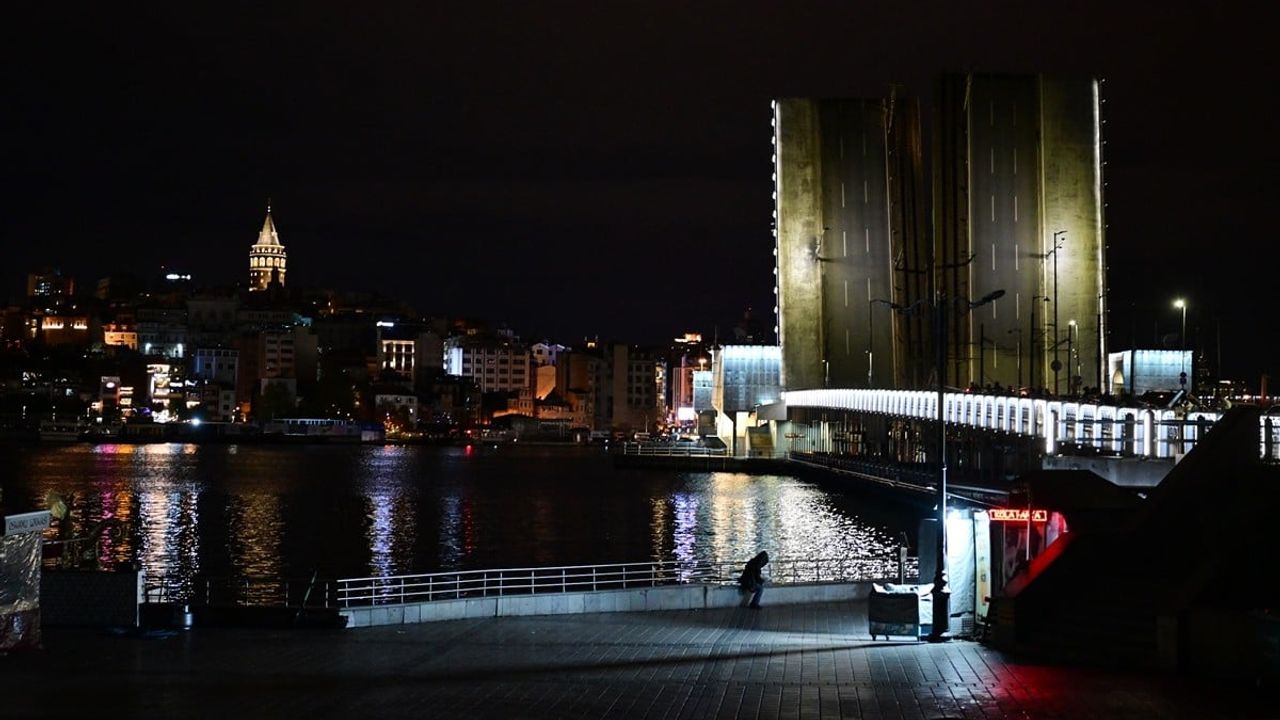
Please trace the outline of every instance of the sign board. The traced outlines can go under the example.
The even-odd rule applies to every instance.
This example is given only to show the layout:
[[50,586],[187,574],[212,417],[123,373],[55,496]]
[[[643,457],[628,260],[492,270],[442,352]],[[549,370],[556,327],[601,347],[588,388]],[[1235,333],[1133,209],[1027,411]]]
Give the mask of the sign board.
[[4,526],[4,535],[11,535],[35,532],[40,532],[50,526],[51,514],[47,511],[37,511],[21,514],[6,516]]
[[991,521],[1008,522],[1047,522],[1048,518],[1048,510],[1039,509],[996,508],[988,510],[988,515]]

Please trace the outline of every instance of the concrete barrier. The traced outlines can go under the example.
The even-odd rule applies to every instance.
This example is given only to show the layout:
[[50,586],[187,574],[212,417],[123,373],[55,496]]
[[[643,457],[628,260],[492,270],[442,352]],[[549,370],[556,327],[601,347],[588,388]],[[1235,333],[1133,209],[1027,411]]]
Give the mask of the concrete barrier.
[[[475,618],[596,613],[661,611],[735,607],[744,603],[744,596],[736,587],[716,584],[686,584],[619,590],[455,599],[397,605],[349,608],[340,611],[350,628],[406,624]],[[763,601],[764,605],[783,605],[864,600],[870,595],[871,582],[849,582],[776,585],[766,586]]]
[[142,575],[136,571],[120,571],[116,572],[69,570],[43,570],[41,577],[41,613],[43,625],[51,626],[114,627],[135,627],[139,625],[139,609],[144,599]]

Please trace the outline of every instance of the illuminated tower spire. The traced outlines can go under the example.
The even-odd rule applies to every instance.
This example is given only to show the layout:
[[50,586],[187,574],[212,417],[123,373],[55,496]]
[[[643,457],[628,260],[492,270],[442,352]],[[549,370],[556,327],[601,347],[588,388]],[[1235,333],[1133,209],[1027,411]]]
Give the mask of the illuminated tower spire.
[[250,266],[250,279],[249,290],[254,291],[266,289],[274,279],[282,286],[285,284],[286,266],[287,257],[285,247],[280,243],[271,212],[271,203],[268,199],[267,213],[256,243],[252,247],[249,254]]

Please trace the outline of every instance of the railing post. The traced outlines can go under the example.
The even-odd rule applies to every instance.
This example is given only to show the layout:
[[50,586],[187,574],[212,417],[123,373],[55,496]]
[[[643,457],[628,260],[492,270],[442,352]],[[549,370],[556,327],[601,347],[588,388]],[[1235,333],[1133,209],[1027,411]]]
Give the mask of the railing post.
[[594,565],[592,568],[592,590],[593,592],[598,590],[597,583],[597,569]]
[[562,593],[566,592],[566,569],[561,568],[561,591]]

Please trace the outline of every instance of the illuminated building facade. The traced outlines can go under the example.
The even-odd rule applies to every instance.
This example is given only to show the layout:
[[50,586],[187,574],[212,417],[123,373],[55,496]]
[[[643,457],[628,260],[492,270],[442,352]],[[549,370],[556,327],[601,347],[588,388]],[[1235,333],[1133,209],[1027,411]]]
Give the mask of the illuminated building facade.
[[716,350],[713,365],[712,405],[716,409],[718,434],[728,444],[735,455],[742,449],[749,448],[748,428],[752,426],[752,417],[763,406],[778,402],[781,398],[780,373],[782,349],[778,346],[751,345],[738,346],[729,345]]
[[92,342],[93,334],[91,330],[92,318],[86,315],[45,315],[39,318],[39,336],[42,342],[49,346],[62,345],[87,345]]
[[388,321],[376,321],[376,343],[379,373],[384,382],[396,378],[409,383],[416,387],[422,387],[429,378],[442,372],[444,363],[444,345],[439,335],[419,324]]
[[136,314],[137,342],[141,352],[145,355],[162,356],[174,358],[186,357],[190,346],[187,329],[187,315],[185,307],[152,306],[138,308]]
[[879,99],[783,99],[773,102],[776,262],[776,308],[783,385],[786,389],[883,386],[920,382],[920,368],[912,364],[911,358],[927,357],[925,327],[919,318],[890,312],[884,302],[907,304],[921,295],[926,285],[927,243],[922,215],[923,177],[918,109],[914,101],[892,97]]
[[252,247],[249,255],[250,291],[264,291],[274,282],[283,288],[286,277],[286,263],[287,257],[285,247],[281,244],[272,217],[269,203],[266,217],[256,243]]
[[516,391],[530,387],[530,351],[525,345],[503,338],[488,338],[477,335],[451,337],[445,344],[446,374],[472,379],[481,392]]
[[210,381],[231,387],[235,386],[239,372],[239,350],[235,348],[202,348],[196,348],[193,360],[193,376],[197,378]]
[[[1099,81],[1095,79],[1028,75],[969,75],[945,75],[938,83],[934,175],[935,236],[941,261],[940,288],[952,297],[977,299],[995,290],[1005,290],[1005,296],[971,313],[950,315],[947,382],[958,387],[974,382],[1043,387],[1060,394],[1105,384],[1100,374],[1105,350],[1105,254],[1102,193]],[[1054,359],[1060,363],[1055,384]]]
[[138,335],[136,325],[126,322],[114,322],[103,325],[103,346],[120,346],[136,351],[138,347]]

